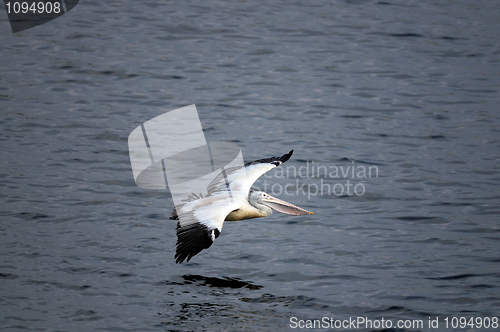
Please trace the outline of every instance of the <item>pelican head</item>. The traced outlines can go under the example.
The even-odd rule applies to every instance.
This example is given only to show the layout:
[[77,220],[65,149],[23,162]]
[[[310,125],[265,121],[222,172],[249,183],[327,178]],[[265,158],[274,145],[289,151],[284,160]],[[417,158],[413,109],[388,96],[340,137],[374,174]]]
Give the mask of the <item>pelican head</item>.
[[279,199],[272,196],[262,191],[255,191],[251,190],[249,194],[249,203],[256,208],[263,212],[264,215],[266,216],[271,214],[273,209],[281,213],[292,215],[302,215],[313,214],[313,213],[296,206],[292,204]]

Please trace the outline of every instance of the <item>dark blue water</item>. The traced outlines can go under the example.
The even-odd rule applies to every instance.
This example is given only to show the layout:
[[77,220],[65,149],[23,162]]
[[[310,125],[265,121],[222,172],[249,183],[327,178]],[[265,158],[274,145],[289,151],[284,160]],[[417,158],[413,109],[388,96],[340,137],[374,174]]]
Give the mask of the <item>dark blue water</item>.
[[[0,15],[0,161],[0,329],[7,331],[94,331],[291,330],[291,320],[335,319],[408,320],[425,322],[423,327],[398,329],[406,331],[438,331],[428,326],[429,319],[439,321],[440,330],[445,329],[445,319],[498,317],[500,302],[499,166],[500,4],[494,1],[413,1],[233,2],[219,1],[189,2],[143,1],[105,2],[81,1],[71,12],[49,23],[13,35],[5,14]],[[316,213],[312,216],[288,216],[276,213],[267,218],[227,223],[214,245],[185,264],[175,265],[175,222],[168,219],[173,204],[169,192],[141,189],[134,183],[126,138],[135,127],[159,114],[195,103],[208,141],[234,142],[240,146],[247,162],[296,150],[285,171],[257,182],[281,198]],[[363,195],[326,192],[329,188],[347,188],[347,182],[364,189]],[[496,330],[470,325],[447,330],[467,331]],[[373,167],[371,176],[357,176],[362,168]],[[273,192],[290,184],[288,193]],[[362,325],[357,330],[382,330]],[[354,166],[357,173],[341,173]]]

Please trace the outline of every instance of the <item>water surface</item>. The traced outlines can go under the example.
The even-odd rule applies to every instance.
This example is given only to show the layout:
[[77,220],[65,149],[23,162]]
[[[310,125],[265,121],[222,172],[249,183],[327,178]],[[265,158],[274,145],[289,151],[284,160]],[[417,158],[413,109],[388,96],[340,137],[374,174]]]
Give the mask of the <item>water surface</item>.
[[[113,3],[89,0],[80,2],[70,13],[44,25],[12,35],[5,15],[1,16],[0,123],[0,229],[1,329],[8,331],[95,331],[290,330],[290,319],[352,318],[424,320],[450,317],[494,317],[500,309],[499,239],[499,54],[499,3],[492,1],[418,1],[252,2],[186,2],[128,1]],[[169,192],[140,189],[133,180],[126,138],[135,127],[159,114],[196,103],[207,140],[233,142],[241,146],[246,162],[296,150],[286,165],[309,170],[306,177],[289,172],[260,180],[283,187],[291,183],[290,193],[277,196],[316,213],[312,216],[288,216],[275,213],[267,218],[225,224],[222,233],[213,246],[183,265],[175,265],[175,222],[168,220],[172,206]],[[377,167],[378,176],[311,176],[312,167]],[[365,187],[364,195],[309,194],[296,190],[301,187],[346,185],[348,181]]]

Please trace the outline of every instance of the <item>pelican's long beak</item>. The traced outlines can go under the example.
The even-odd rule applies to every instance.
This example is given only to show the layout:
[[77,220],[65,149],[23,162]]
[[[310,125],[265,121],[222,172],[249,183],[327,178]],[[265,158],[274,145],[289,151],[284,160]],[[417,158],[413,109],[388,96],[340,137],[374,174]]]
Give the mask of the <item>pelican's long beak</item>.
[[292,204],[279,199],[269,195],[269,198],[263,199],[263,203],[273,209],[277,211],[285,214],[294,215],[302,215],[313,214],[313,213],[296,206]]

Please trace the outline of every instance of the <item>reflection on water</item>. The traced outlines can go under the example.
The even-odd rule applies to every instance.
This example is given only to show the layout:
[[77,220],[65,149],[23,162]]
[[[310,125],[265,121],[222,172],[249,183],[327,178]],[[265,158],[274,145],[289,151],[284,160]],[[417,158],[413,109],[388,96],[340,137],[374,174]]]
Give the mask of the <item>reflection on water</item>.
[[189,285],[193,284],[197,286],[204,286],[222,288],[233,288],[231,289],[246,288],[256,290],[262,288],[263,286],[256,285],[249,282],[242,281],[237,278],[233,278],[225,277],[221,278],[213,277],[206,277],[198,275],[185,275],[181,277],[184,279],[184,283],[176,283],[175,281],[171,282],[167,282],[167,285]]

